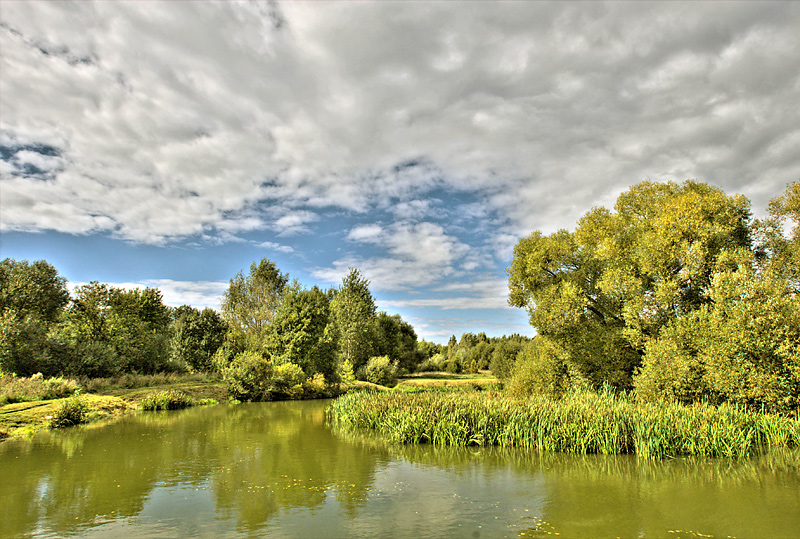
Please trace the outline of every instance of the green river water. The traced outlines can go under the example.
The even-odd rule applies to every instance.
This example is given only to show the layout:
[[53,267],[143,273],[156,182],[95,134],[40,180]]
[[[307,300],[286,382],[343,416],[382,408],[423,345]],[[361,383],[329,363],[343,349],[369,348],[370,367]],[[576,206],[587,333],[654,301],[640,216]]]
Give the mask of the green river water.
[[705,459],[647,461],[631,456],[573,456],[487,448],[445,448],[426,446],[389,446],[367,436],[339,433],[325,425],[326,400],[214,406],[167,413],[144,413],[104,425],[93,425],[40,434],[31,440],[0,442],[0,538],[49,537],[169,538],[176,537],[290,537],[307,538],[368,537],[538,537],[587,538],[683,537],[800,538],[800,456],[797,451],[771,454],[742,462]]

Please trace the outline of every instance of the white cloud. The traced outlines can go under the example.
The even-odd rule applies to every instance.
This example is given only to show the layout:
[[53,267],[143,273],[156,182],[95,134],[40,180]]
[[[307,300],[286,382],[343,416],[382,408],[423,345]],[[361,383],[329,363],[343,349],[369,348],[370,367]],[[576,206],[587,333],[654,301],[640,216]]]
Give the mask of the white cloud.
[[347,239],[358,242],[375,243],[379,243],[383,234],[383,229],[380,225],[374,224],[367,224],[369,225],[358,226],[351,229],[347,236]]
[[[800,115],[796,103],[800,74],[800,8],[794,3],[707,3],[593,4],[573,3],[337,2],[280,4],[281,28],[276,28],[276,10],[265,3],[149,2],[6,2],[0,15],[0,134],[3,144],[49,144],[62,152],[58,159],[17,152],[20,160],[56,176],[51,181],[13,176],[16,168],[2,164],[2,230],[56,230],[74,233],[112,232],[127,239],[158,244],[187,235],[230,237],[240,231],[272,229],[285,235],[309,232],[313,214],[293,213],[332,206],[362,213],[374,206],[392,207],[397,219],[415,221],[431,217],[423,197],[435,186],[486,192],[490,206],[510,219],[505,235],[569,227],[594,204],[643,179],[700,179],[752,197],[756,209],[800,176],[800,155],[795,151]],[[277,204],[289,213],[270,211]]]
[[269,250],[276,251],[284,253],[292,253],[295,251],[292,247],[280,244],[273,242],[262,242],[257,244],[258,247],[264,248]]
[[377,225],[364,225],[352,229],[348,235],[349,240],[381,246],[386,250],[388,256],[382,257],[363,258],[355,255],[349,255],[335,261],[331,267],[312,269],[312,275],[327,282],[338,282],[347,272],[352,267],[359,269],[371,282],[374,288],[380,290],[392,290],[425,287],[455,272],[455,264],[469,252],[470,248],[455,237],[446,233],[443,227],[437,224],[425,222],[420,223],[398,222],[384,228]]

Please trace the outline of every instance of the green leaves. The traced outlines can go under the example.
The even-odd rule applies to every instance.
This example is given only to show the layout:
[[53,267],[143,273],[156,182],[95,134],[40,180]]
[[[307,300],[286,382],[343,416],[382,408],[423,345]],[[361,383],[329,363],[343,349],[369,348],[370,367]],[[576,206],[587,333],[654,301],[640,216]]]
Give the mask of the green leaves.
[[281,274],[274,262],[264,258],[257,264],[253,263],[247,276],[240,272],[231,280],[228,289],[223,296],[221,304],[223,316],[230,325],[232,330],[238,331],[244,334],[248,342],[248,347],[255,348],[261,346],[267,330],[282,300],[284,290],[288,282],[288,274]]
[[709,288],[718,257],[727,250],[750,247],[749,203],[742,196],[729,197],[720,190],[698,182],[688,181],[682,184],[642,182],[618,197],[614,213],[602,207],[593,209],[582,218],[574,232],[562,230],[548,236],[535,232],[519,242],[509,269],[509,304],[528,309],[531,323],[545,339],[550,339],[566,353],[568,361],[596,386],[608,381],[621,390],[630,388],[634,369],[639,365],[647,343],[658,336],[662,328],[671,321],[710,303]]

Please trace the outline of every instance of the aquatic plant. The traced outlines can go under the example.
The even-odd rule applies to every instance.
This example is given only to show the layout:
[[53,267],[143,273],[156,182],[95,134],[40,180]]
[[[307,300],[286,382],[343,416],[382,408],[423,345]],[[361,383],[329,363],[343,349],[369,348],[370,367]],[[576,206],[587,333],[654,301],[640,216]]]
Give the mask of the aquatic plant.
[[688,455],[741,458],[755,454],[765,447],[790,447],[800,445],[800,416],[779,416],[757,413],[738,406],[697,404],[686,406],[675,403],[638,403],[626,395],[604,390],[571,392],[559,399],[537,396],[518,398],[492,391],[472,392],[363,392],[344,395],[332,403],[327,412],[330,421],[342,427],[374,430],[392,443],[429,443],[437,445],[490,445],[523,447],[545,451],[610,454],[633,453],[650,459]]
[[170,390],[151,393],[141,400],[140,405],[141,409],[147,411],[177,410],[193,406],[194,402],[191,397],[180,391],[170,389]]

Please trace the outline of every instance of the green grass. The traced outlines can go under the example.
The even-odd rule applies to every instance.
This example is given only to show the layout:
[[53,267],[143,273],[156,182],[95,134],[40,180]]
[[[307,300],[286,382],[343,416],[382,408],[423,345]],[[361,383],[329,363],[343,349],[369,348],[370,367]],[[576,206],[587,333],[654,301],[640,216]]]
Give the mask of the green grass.
[[170,390],[155,392],[144,397],[140,402],[140,408],[145,411],[156,411],[177,410],[194,406],[194,401],[191,397],[179,390],[170,389]]
[[[64,385],[56,379],[44,380],[38,376],[23,378],[7,376],[0,378],[0,388],[13,388],[6,393],[0,395],[12,395],[13,402],[0,400],[0,440],[8,438],[26,438],[39,431],[53,427],[53,422],[68,399],[61,398],[72,394],[79,388],[83,388],[80,399],[85,399],[88,408],[82,422],[90,423],[131,413],[141,408],[140,402],[155,393],[172,391],[182,393],[199,405],[207,405],[225,401],[228,396],[224,385],[206,375],[157,374],[153,375],[124,375],[118,378],[104,379],[81,379],[79,383],[68,379]],[[69,391],[45,392],[39,390],[49,383],[50,387],[67,387]]]
[[770,447],[792,447],[800,444],[800,413],[790,417],[756,413],[735,406],[681,405],[668,403],[642,404],[609,391],[572,393],[559,400],[538,396],[525,399],[516,399],[495,391],[424,391],[414,393],[393,391],[377,393],[355,393],[342,396],[332,403],[327,412],[330,420],[341,427],[374,430],[392,443],[424,443],[459,446],[476,445],[521,447],[556,452],[614,454],[634,453],[648,459],[694,455],[738,458],[750,456]]
[[20,377],[9,374],[1,374],[0,379],[0,405],[56,399],[70,396],[81,388],[77,381],[60,377],[52,378],[44,378],[40,373],[29,377]]

